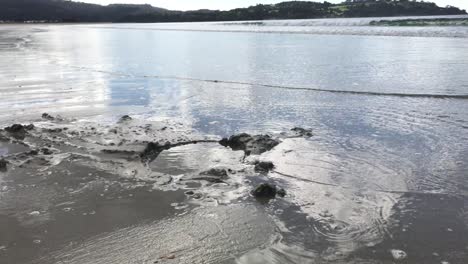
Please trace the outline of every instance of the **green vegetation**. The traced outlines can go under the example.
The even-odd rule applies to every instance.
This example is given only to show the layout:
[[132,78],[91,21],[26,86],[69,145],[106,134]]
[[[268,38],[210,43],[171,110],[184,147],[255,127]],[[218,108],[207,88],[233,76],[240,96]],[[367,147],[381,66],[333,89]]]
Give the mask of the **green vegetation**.
[[333,4],[325,2],[292,1],[269,5],[258,5],[245,8],[240,8],[227,11],[212,10],[180,11],[175,11],[158,8],[147,5],[114,5],[104,6],[60,0],[1,0],[0,5],[0,21],[12,21],[16,22],[33,21],[58,22],[178,22],[201,21],[225,21],[248,20],[287,19],[327,18],[344,17],[364,17],[438,15],[451,15],[466,14],[466,11],[453,7],[438,7],[435,3],[404,0],[385,0],[349,1],[339,4]]
[[347,5],[348,9],[344,12],[344,16],[349,17],[365,17],[374,16],[378,17],[393,16],[405,16],[409,15],[413,16],[432,15],[443,15],[466,14],[466,11],[454,7],[448,6],[444,8],[438,7],[435,3],[404,0],[398,0],[394,1],[388,0],[382,0],[380,1],[372,0],[370,1],[352,3]]
[[438,19],[415,19],[393,20],[388,20],[372,21],[369,25],[378,26],[468,26],[468,18],[456,18],[452,19],[444,18],[440,18]]

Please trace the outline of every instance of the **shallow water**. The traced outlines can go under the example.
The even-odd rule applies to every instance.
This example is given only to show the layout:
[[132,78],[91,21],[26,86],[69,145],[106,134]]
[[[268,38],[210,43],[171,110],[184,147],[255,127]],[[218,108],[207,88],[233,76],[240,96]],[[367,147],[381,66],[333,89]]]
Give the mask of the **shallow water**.
[[[0,138],[0,154],[9,159],[32,148],[45,147],[53,149],[52,155],[40,154],[28,163],[20,155],[7,173],[0,172],[0,262],[13,263],[107,263],[111,262],[146,263],[173,261],[180,263],[445,263],[464,263],[468,261],[468,174],[468,36],[466,27],[387,28],[366,26],[372,19],[269,21],[263,26],[216,23],[177,24],[4,25],[0,26],[0,124],[5,125],[34,122],[38,128],[25,139],[26,146]],[[135,160],[132,154],[142,151],[146,141],[174,142],[205,139],[214,140],[240,132],[267,134],[280,138],[281,143],[271,151],[242,159],[243,154],[213,143],[180,146],[165,150],[146,167]],[[287,189],[287,197],[264,203],[254,200],[248,193],[253,186],[266,180]],[[199,172],[221,165],[235,170],[224,183],[212,184],[192,180]],[[313,128],[312,138],[288,138],[280,134],[296,126]],[[267,175],[257,175],[250,165],[257,159],[275,162],[275,169]],[[40,118],[42,112],[65,116],[63,121],[47,121]],[[130,114],[135,120],[128,124],[115,124],[122,114]],[[131,140],[118,148],[119,152],[102,152],[125,140]],[[64,128],[70,129],[57,133],[47,129]],[[183,195],[186,190],[193,190],[197,195]],[[114,125],[119,133],[110,133]]]

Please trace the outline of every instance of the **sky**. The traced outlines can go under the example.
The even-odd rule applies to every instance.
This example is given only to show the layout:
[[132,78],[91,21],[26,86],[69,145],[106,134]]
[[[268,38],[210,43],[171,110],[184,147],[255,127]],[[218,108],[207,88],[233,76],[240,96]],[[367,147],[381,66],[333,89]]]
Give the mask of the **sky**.
[[[105,5],[113,3],[144,4],[146,3],[155,6],[175,10],[185,10],[208,9],[215,9],[226,10],[241,7],[246,7],[260,3],[267,4],[282,2],[287,0],[74,0],[81,2],[95,3]],[[468,10],[468,0],[428,0],[436,3],[440,6],[452,5]],[[337,3],[342,2],[345,0],[328,0],[328,2]],[[314,0],[318,2],[322,0]]]

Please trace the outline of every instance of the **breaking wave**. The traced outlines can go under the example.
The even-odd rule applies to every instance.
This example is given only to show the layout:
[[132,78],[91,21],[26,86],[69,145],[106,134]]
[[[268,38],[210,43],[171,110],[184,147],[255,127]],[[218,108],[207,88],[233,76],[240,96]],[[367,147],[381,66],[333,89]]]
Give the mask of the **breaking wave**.
[[461,38],[468,38],[468,27],[460,26],[443,26],[406,27],[372,26],[372,22],[420,19],[435,19],[446,18],[453,19],[468,18],[465,14],[464,16],[435,16],[413,17],[390,17],[380,18],[376,17],[366,18],[345,18],[323,19],[289,20],[246,21],[234,22],[214,22],[192,23],[159,23],[134,26],[134,24],[108,25],[102,25],[96,26],[96,28],[117,29],[146,30],[173,31],[219,32],[241,32],[264,33],[299,34],[332,35],[359,35],[382,36],[423,37],[438,37]]

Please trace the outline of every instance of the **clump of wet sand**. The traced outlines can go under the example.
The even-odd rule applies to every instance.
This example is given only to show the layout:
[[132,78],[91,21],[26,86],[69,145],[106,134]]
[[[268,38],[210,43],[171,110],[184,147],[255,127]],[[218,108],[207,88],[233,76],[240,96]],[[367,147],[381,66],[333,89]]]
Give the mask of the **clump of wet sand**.
[[[231,204],[244,199],[258,198],[262,201],[284,196],[278,183],[271,183],[275,179],[263,179],[274,166],[272,162],[252,162],[245,157],[255,159],[279,145],[286,136],[282,134],[274,135],[252,135],[244,133],[225,139],[210,135],[203,135],[180,123],[162,122],[149,122],[125,115],[110,123],[103,123],[63,118],[44,113],[41,120],[32,124],[13,124],[0,130],[0,141],[3,151],[0,158],[0,173],[7,183],[1,186],[1,197],[0,210],[15,203],[16,209],[13,215],[21,225],[30,228],[43,225],[71,215],[79,214],[76,220],[99,217],[101,213],[93,204],[112,201],[118,204],[125,196],[132,200],[134,195],[140,196],[147,192],[166,193],[159,195],[166,198],[157,200],[160,207],[170,206],[175,210],[184,210],[189,205],[214,205]],[[247,218],[240,212],[257,209],[242,205],[239,210],[239,219],[235,221],[232,232],[222,223],[224,230],[233,234],[252,232],[239,225]],[[251,244],[245,244],[245,249],[232,251],[237,253],[269,242],[269,237],[275,233],[271,222],[267,232],[259,233],[261,239]],[[31,242],[38,246],[49,243],[47,236],[39,232],[31,234]],[[265,195],[269,186],[275,186],[275,196]],[[217,246],[222,250],[227,246],[222,243]],[[185,202],[180,202],[180,195],[186,198]],[[156,214],[164,216],[166,209]],[[264,215],[257,221],[264,223]],[[297,136],[293,131],[287,136]],[[58,221],[54,225],[62,226]]]
[[[0,162],[0,169],[6,170],[6,164],[11,163],[13,167],[39,166],[43,169],[52,167],[64,161],[73,162],[120,177],[153,183],[155,188],[182,189],[192,182],[201,183],[199,192],[217,192],[215,187],[223,190],[219,195],[234,191],[236,186],[245,186],[245,178],[259,173],[266,174],[275,167],[273,163],[264,161],[251,163],[245,161],[246,156],[258,156],[273,149],[281,143],[283,138],[294,137],[311,137],[311,130],[296,128],[277,135],[252,135],[244,133],[221,139],[214,136],[202,135],[180,124],[172,124],[165,122],[148,122],[126,115],[121,117],[114,123],[105,124],[69,119],[44,113],[41,117],[43,121],[28,125],[16,124],[6,127],[0,131],[0,136],[6,141],[26,147],[23,151],[6,155]],[[165,168],[166,164],[154,165],[162,152],[181,149],[185,147],[195,152],[198,147],[208,152],[212,152],[220,157],[199,164],[195,163],[192,168],[188,168],[179,175],[172,175],[170,168]],[[250,193],[246,190],[238,193],[237,197]],[[225,185],[220,187],[215,184]]]

